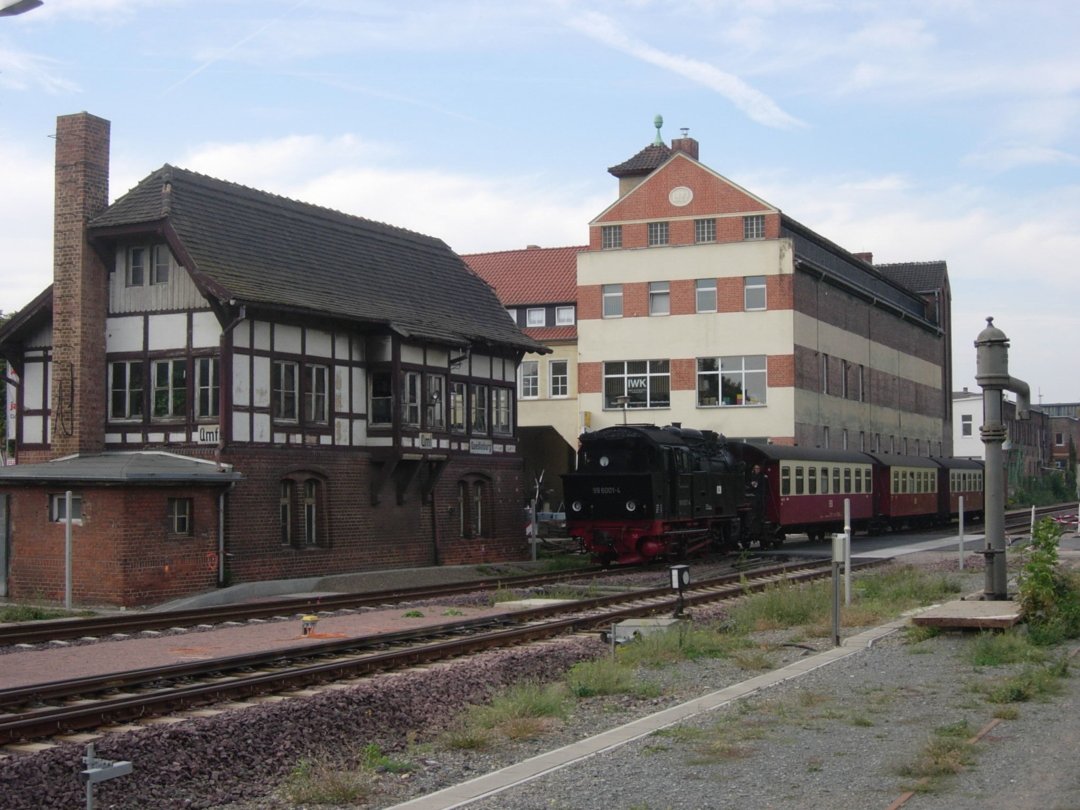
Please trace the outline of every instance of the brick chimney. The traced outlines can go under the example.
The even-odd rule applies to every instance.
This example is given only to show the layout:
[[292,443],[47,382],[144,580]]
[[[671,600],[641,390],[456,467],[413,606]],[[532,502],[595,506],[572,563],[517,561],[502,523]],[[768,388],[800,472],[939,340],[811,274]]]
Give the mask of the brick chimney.
[[671,146],[673,152],[683,152],[695,160],[699,160],[699,144],[696,139],[689,137],[687,128],[682,128],[682,137],[678,138],[672,139]]
[[55,166],[53,325],[51,448],[53,457],[103,451],[107,396],[105,352],[105,325],[107,309],[107,271],[102,261],[87,241],[86,223],[107,208],[108,198],[110,122],[84,112],[57,118]]

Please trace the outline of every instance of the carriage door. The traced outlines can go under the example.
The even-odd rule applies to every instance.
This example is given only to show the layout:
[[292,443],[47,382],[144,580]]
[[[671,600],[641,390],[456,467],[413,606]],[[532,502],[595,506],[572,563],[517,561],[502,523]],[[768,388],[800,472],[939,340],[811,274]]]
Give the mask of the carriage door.
[[4,493],[0,495],[0,597],[6,597],[8,593],[8,579],[10,536],[9,501],[9,495]]

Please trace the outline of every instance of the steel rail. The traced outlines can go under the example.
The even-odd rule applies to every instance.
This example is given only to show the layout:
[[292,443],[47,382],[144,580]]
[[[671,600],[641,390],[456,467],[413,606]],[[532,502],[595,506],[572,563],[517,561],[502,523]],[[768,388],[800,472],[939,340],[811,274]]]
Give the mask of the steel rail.
[[[668,587],[586,600],[576,603],[541,607],[488,618],[488,623],[497,618],[518,623],[516,627],[495,629],[445,641],[424,641],[403,650],[377,651],[342,659],[341,654],[355,652],[358,646],[382,646],[391,640],[391,634],[317,644],[324,654],[340,656],[328,661],[315,661],[282,671],[245,673],[227,676],[216,682],[159,687],[137,695],[126,694],[72,706],[34,708],[23,713],[0,716],[0,743],[45,737],[62,732],[84,729],[197,705],[304,686],[335,679],[360,677],[381,671],[433,661],[500,646],[512,645],[604,627],[626,618],[671,611],[679,602]],[[780,580],[797,582],[824,576],[832,567],[818,563],[775,566],[765,572],[755,572],[753,583],[745,580],[744,575],[732,575],[698,583],[682,598],[685,605],[703,604],[770,587]],[[261,655],[233,657],[238,666],[241,658],[249,659],[239,668],[278,665],[287,660],[284,649]],[[50,686],[56,686],[58,695],[69,697],[86,692],[71,691],[75,682],[38,685],[38,698],[46,695]],[[178,666],[204,669],[205,673],[223,676],[221,661]],[[165,667],[140,671],[146,684],[160,683]],[[107,689],[109,680],[129,673],[116,673],[99,678],[94,690]],[[451,632],[446,625],[429,629],[426,639]],[[476,619],[454,624],[472,631],[479,630]],[[309,660],[316,651],[316,647],[304,647],[301,654]],[[135,682],[117,682],[112,688],[131,688]],[[32,690],[26,687],[19,699],[27,698]],[[575,614],[567,618],[550,618],[569,612]]]

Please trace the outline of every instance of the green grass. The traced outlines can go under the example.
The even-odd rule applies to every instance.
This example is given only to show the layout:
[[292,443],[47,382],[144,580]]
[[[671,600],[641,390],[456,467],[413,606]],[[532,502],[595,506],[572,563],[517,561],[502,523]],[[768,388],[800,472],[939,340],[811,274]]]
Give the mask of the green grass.
[[618,661],[632,666],[661,667],[678,661],[728,657],[735,651],[752,646],[750,641],[744,637],[733,635],[718,625],[697,626],[685,623],[680,623],[662,631],[648,634],[620,647],[617,652]]
[[370,771],[362,768],[347,768],[311,759],[303,759],[289,775],[283,788],[284,795],[296,805],[315,804],[338,805],[365,803],[374,792],[374,776]]
[[567,674],[567,683],[570,693],[579,698],[622,694],[648,698],[659,696],[661,690],[657,686],[641,679],[634,668],[624,663],[608,658],[602,658],[576,664]]
[[999,633],[993,632],[981,632],[971,644],[970,651],[972,663],[979,668],[1021,663],[1039,663],[1045,660],[1046,656],[1045,652],[1031,643],[1026,635],[1011,630]]
[[1057,694],[1062,690],[1061,679],[1068,676],[1068,664],[1064,658],[1043,666],[1027,666],[1020,673],[1004,679],[995,679],[976,687],[987,701],[994,704],[1004,704],[1029,701],[1042,698],[1048,695]]
[[74,611],[56,608],[28,605],[8,605],[0,607],[0,622],[12,622],[35,621],[63,618],[80,617],[88,617],[96,614],[92,611]]

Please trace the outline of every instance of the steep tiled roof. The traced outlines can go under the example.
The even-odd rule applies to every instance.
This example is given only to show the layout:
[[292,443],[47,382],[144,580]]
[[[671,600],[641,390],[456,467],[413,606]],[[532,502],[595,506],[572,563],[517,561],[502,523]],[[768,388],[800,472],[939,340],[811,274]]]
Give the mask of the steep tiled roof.
[[576,325],[565,325],[561,326],[524,328],[525,333],[530,337],[545,344],[563,341],[573,341],[577,339],[577,334]]
[[672,156],[672,150],[664,144],[651,144],[623,163],[609,168],[608,172],[616,177],[645,174],[657,168]]
[[586,250],[587,245],[555,248],[530,247],[526,249],[467,255],[461,256],[476,274],[492,286],[505,307],[529,305],[572,303],[576,300],[576,257],[579,252]]
[[910,262],[883,264],[875,264],[874,268],[894,281],[915,292],[921,292],[939,289],[944,286],[947,276],[947,265],[945,261],[929,261],[927,262]]
[[460,344],[466,341],[508,345],[536,351],[536,343],[524,336],[508,318],[493,289],[479,277],[440,239],[286,198],[166,165],[146,178],[90,223],[93,234],[104,235],[164,221],[174,231],[187,255],[184,262],[197,282],[219,298],[257,307],[289,310],[392,328],[404,335]]

